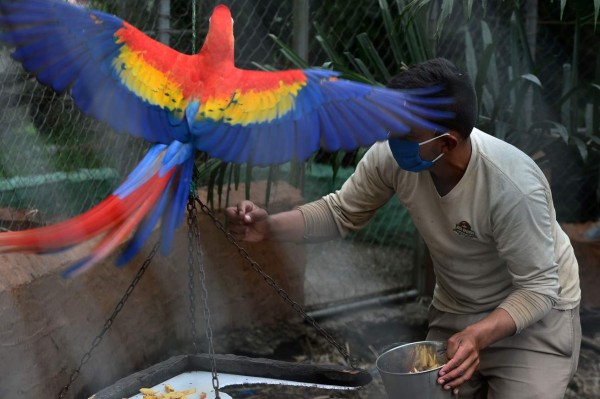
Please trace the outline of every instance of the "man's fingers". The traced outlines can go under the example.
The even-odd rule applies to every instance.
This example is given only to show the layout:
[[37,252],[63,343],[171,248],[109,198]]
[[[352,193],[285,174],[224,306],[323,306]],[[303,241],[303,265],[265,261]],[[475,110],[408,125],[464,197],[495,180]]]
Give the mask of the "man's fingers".
[[255,205],[253,202],[246,200],[243,201],[237,204],[238,214],[243,217],[246,213],[253,211],[255,209]]
[[438,379],[438,383],[442,384],[445,389],[453,389],[459,386],[470,379],[479,366],[479,359],[477,355],[473,355],[462,361],[461,361],[451,370],[446,372],[442,377]]

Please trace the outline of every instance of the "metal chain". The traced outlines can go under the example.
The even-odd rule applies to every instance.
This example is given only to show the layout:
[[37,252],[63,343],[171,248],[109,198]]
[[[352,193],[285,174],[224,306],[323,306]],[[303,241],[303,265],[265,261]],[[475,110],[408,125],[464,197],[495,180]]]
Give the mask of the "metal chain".
[[196,54],[197,40],[197,0],[193,0],[192,3],[192,54]]
[[[195,197],[192,193],[189,197],[187,206],[188,212],[188,225],[189,229],[188,234],[188,262],[190,273],[190,279],[194,279],[194,267],[196,263],[198,270],[198,275],[201,288],[202,300],[204,307],[205,331],[208,344],[208,352],[211,364],[212,381],[212,385],[215,392],[215,398],[219,399],[219,382],[216,365],[210,314],[210,310],[208,306],[208,292],[206,286],[206,276],[203,261],[203,256],[200,244],[200,236],[198,227],[197,212],[195,204]],[[194,282],[190,282],[190,301],[193,333],[192,334],[196,351],[198,350],[195,317],[195,304],[193,304],[195,297],[191,290],[194,289]]]
[[191,335],[195,354],[199,353],[199,342],[196,324],[196,312],[195,279],[194,244],[193,246],[194,234],[192,226],[196,224],[193,201],[188,200],[187,206],[188,214],[187,223],[188,221],[188,273],[189,279],[188,284],[190,313]]
[[150,265],[152,260],[159,248],[159,243],[156,243],[148,256],[138,271],[121,299],[116,306],[111,315],[106,321],[100,333],[96,336],[91,345],[89,350],[83,355],[78,366],[71,374],[68,383],[62,388],[58,394],[58,399],[64,398],[68,391],[79,376],[82,368],[91,358],[92,353],[101,342],[105,335],[112,326],[116,318],[123,308],[126,302],[133,292],[135,288]]
[[235,238],[226,228],[221,221],[219,221],[211,210],[196,196],[195,200],[200,206],[202,212],[208,215],[217,228],[223,232],[229,242],[237,248],[239,254],[249,263],[252,268],[262,276],[266,283],[274,289],[280,297],[284,300],[313,327],[332,345],[336,348],[338,352],[342,355],[350,367],[355,368],[354,361],[346,349],[333,338],[333,336],[317,323],[315,319],[306,313],[302,306],[290,298],[288,293],[277,284],[272,277],[265,272],[259,263],[252,259],[248,253],[239,243]]

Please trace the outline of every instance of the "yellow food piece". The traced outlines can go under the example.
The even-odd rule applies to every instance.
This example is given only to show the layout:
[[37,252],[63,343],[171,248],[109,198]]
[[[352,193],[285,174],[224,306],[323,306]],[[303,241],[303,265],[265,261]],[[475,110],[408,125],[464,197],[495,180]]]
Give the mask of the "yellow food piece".
[[438,363],[435,351],[433,347],[426,345],[417,345],[415,348],[415,359],[413,365],[413,372],[419,372],[428,370],[436,368],[442,365]]
[[[180,391],[176,391],[171,385],[165,384],[165,393],[159,393],[157,390],[146,388],[139,389],[141,393],[144,394],[143,399],[192,399],[187,396],[196,393],[196,388]],[[206,398],[206,395],[203,391],[204,397],[201,394],[201,399]]]

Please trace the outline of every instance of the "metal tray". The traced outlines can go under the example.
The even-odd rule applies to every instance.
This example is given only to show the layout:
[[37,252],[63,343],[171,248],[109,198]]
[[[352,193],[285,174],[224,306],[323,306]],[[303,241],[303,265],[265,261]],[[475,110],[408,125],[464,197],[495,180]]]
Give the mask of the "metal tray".
[[[356,389],[371,383],[372,377],[366,370],[346,368],[338,365],[320,365],[293,363],[260,358],[252,358],[233,355],[214,355],[221,389],[229,385],[258,384],[276,384],[300,386],[328,389]],[[181,384],[184,379],[187,386],[176,389],[186,389],[193,387],[200,391],[207,392],[207,398],[215,397],[212,388],[211,362],[208,354],[197,354],[176,356],[120,380],[113,385],[104,389],[94,395],[89,399],[113,399],[136,398],[140,388],[157,388],[171,380]],[[189,386],[192,380],[197,381],[196,386]],[[231,396],[220,395],[226,398]]]

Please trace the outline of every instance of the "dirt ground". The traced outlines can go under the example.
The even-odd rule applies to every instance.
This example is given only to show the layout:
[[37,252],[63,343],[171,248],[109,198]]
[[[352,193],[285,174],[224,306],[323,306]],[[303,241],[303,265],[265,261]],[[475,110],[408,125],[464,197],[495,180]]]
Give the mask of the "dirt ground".
[[[378,399],[387,397],[375,365],[375,360],[382,349],[390,344],[422,340],[426,332],[426,324],[425,317],[427,305],[425,301],[395,304],[375,309],[365,309],[351,314],[334,317],[318,322],[335,337],[336,341],[348,348],[358,367],[370,372],[373,378],[371,383],[357,391],[330,391],[301,388],[279,387],[254,387],[236,388],[224,391],[236,398],[256,399],[289,397],[300,398],[323,399],[329,398]],[[344,364],[343,357],[308,324],[289,324],[272,330],[266,329],[243,331],[216,338],[217,352],[225,351],[247,356],[262,357],[294,362],[305,362],[315,364]],[[583,309],[582,314],[582,324],[585,337],[581,352],[578,371],[569,386],[565,398],[570,399],[600,399],[600,309],[593,310]]]

